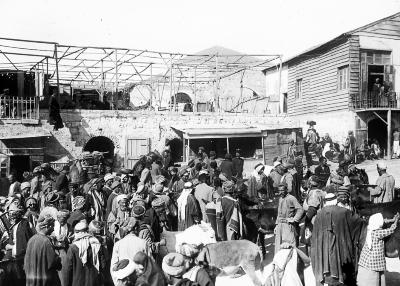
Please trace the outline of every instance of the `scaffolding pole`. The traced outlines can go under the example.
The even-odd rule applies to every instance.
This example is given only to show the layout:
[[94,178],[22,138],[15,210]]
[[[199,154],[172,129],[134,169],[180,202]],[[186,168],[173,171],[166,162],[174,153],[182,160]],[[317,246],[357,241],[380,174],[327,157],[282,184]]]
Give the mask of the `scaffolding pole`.
[[54,52],[55,56],[56,68],[56,73],[57,89],[57,99],[60,104],[60,100],[59,83],[59,74],[58,63],[58,59],[57,44],[55,44],[54,47],[55,51]]

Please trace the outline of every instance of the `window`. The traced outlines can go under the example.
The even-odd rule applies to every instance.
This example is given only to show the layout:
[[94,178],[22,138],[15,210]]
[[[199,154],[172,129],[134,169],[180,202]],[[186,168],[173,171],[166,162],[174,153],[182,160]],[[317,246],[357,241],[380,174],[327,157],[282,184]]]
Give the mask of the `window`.
[[349,68],[348,66],[344,66],[339,68],[338,69],[338,77],[337,81],[338,85],[338,90],[344,90],[348,89],[349,85]]
[[302,79],[297,79],[296,83],[295,98],[300,98],[302,95]]

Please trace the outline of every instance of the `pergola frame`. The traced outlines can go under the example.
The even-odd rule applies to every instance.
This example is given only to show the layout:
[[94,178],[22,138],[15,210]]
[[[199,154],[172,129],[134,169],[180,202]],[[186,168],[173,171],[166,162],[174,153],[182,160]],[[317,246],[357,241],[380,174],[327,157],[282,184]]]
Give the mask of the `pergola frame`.
[[[119,90],[131,88],[138,85],[146,85],[150,87],[151,93],[160,93],[160,86],[163,92],[165,85],[169,85],[170,97],[174,96],[180,87],[184,85],[189,86],[196,94],[196,87],[201,84],[214,84],[214,101],[218,109],[218,89],[220,80],[244,71],[251,70],[261,71],[281,61],[281,55],[251,54],[233,54],[229,55],[209,54],[187,54],[123,48],[67,45],[59,44],[55,42],[37,41],[0,37],[0,70],[31,71],[41,71],[49,75],[49,83],[55,85],[68,85],[74,88],[84,88],[97,89],[102,100],[105,91],[116,93]],[[159,98],[164,96],[159,94]]]

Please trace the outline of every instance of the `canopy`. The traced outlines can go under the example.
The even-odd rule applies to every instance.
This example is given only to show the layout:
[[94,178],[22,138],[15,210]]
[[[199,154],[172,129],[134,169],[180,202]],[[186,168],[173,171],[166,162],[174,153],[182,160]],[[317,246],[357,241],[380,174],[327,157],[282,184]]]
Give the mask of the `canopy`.
[[262,137],[262,130],[259,128],[250,126],[236,127],[224,127],[226,128],[220,127],[186,127],[188,128],[174,126],[176,127],[171,127],[180,135],[185,139],[193,139],[216,138],[227,138],[250,137]]

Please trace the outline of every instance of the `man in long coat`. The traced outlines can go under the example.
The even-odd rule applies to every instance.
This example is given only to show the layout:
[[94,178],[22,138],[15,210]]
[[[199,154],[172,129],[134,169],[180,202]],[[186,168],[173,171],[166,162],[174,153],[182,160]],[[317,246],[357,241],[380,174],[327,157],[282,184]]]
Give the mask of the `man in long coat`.
[[88,233],[88,225],[86,221],[82,220],[74,226],[75,238],[68,250],[67,259],[64,271],[64,286],[94,286],[101,285],[102,279],[101,273],[105,270],[105,262],[101,244],[95,237]]
[[298,246],[299,231],[298,226],[303,214],[303,209],[296,198],[292,195],[288,194],[287,185],[281,183],[278,188],[280,197],[278,207],[278,214],[276,222],[276,226],[274,231],[275,235],[275,253],[279,253],[280,247],[283,242],[287,242],[294,245]]
[[195,197],[192,193],[193,193],[193,184],[190,182],[186,182],[183,190],[180,196],[177,201],[178,205],[178,231],[182,231],[195,224],[201,222],[201,212],[200,207]]
[[38,233],[31,238],[28,243],[24,263],[24,267],[26,275],[26,286],[57,286],[61,285],[57,271],[61,269],[61,261],[59,257],[56,253],[50,240],[49,235],[54,231],[54,219],[50,214],[39,218],[37,226]]

